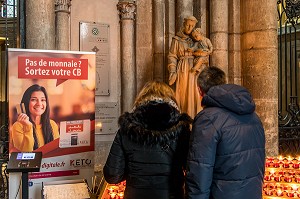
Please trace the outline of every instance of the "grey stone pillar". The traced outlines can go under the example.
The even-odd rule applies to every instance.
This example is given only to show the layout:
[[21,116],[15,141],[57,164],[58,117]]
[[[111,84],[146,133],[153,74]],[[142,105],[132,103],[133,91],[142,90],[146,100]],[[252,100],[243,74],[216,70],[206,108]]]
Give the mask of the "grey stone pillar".
[[154,64],[153,79],[157,80],[162,81],[164,80],[165,62],[164,57],[165,59],[165,49],[164,47],[166,42],[165,37],[165,27],[164,29],[165,23],[165,0],[154,0],[153,3],[153,17],[154,23],[153,21],[154,31],[153,30],[154,34],[153,33],[154,39],[154,46],[153,44],[154,50]]
[[165,74],[164,78],[165,82],[168,82],[169,75],[168,68],[166,67],[168,64],[168,60],[167,58],[169,50],[171,45],[173,35],[174,37],[175,35],[175,0],[166,0],[165,5],[166,3],[166,11],[165,9],[166,15],[166,21],[165,30],[166,32],[165,37],[166,35],[165,41],[166,39],[165,48],[165,65],[164,74]]
[[265,129],[266,137],[266,153],[270,156],[278,155],[278,58],[277,25],[277,1],[245,0],[241,1],[241,2],[241,15],[242,35],[241,39],[242,45],[242,77],[243,85],[250,90],[256,104],[256,110],[262,121]]
[[35,0],[27,0],[25,6],[26,4],[26,48],[33,49],[44,49],[55,50],[55,0],[43,0],[39,1]]
[[154,43],[153,24],[153,12],[149,12],[149,9],[153,8],[153,1],[145,0],[138,0],[136,9],[141,13],[144,13],[136,16],[136,31],[135,29],[136,35],[136,44],[135,42],[136,48],[136,87],[138,93],[144,86],[146,82],[153,80],[154,68],[154,56],[153,51],[154,53],[153,47]]
[[[166,26],[167,35],[166,33],[167,41],[167,46],[170,47],[172,41],[172,37],[175,36],[176,32],[175,27],[176,16],[175,9],[175,0],[166,0],[166,12]],[[169,49],[168,47],[167,49]],[[169,52],[168,50],[167,52]]]
[[196,27],[202,28],[201,29],[202,33],[207,37],[208,27],[209,29],[207,22],[208,13],[209,15],[207,8],[207,0],[194,0],[194,4],[193,13],[195,14],[193,14],[198,20],[199,21]]
[[212,0],[210,1],[211,5],[210,22],[211,27],[210,38],[214,48],[211,58],[211,65],[217,66],[221,68],[225,71],[226,74],[228,74],[228,0]]
[[135,1],[131,1],[121,1],[117,4],[117,8],[119,11],[120,20],[121,42],[121,48],[120,46],[121,52],[121,112],[130,111],[132,108],[136,95],[136,69],[135,44],[135,40],[134,36],[135,31],[134,27],[136,12],[136,5]]
[[183,23],[185,17],[193,15],[193,0],[177,0],[176,3],[176,32],[178,32]]
[[70,12],[71,0],[55,0],[56,23],[56,49],[61,50],[69,50],[70,48]]
[[233,83],[241,85],[241,47],[240,43],[241,39],[240,28],[241,28],[240,21],[240,0],[229,0],[229,12],[229,46],[228,69],[228,81],[229,83]]

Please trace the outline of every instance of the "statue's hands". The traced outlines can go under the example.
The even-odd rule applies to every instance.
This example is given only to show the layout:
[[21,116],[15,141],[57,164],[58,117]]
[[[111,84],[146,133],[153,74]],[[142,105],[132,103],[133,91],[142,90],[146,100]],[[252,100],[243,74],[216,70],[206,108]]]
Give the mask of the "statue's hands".
[[192,48],[187,48],[187,52],[193,52]]
[[209,56],[209,53],[207,51],[203,51],[202,54],[202,56]]
[[191,73],[196,74],[200,72],[194,67],[193,66],[190,70]]
[[177,73],[175,72],[171,72],[169,76],[169,85],[173,85],[175,82],[177,78]]

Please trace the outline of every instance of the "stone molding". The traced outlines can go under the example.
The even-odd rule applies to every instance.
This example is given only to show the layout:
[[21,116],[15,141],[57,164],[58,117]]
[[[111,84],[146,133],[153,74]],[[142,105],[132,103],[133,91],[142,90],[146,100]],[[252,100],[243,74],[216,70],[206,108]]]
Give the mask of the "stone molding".
[[70,13],[71,0],[55,0],[55,12],[63,12]]
[[131,20],[135,20],[136,12],[136,8],[137,6],[135,2],[120,2],[117,4],[117,8],[119,12],[120,19],[123,20],[127,19]]

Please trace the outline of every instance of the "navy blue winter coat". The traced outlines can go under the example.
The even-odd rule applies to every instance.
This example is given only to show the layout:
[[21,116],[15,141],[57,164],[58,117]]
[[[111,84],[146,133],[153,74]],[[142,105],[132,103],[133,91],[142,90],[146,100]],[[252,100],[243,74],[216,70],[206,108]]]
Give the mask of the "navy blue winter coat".
[[190,126],[193,120],[186,114],[182,114],[175,108],[167,103],[150,101],[147,104],[137,107],[133,113],[124,113],[119,119],[119,129],[113,143],[107,160],[103,170],[105,179],[108,183],[118,183],[126,179],[125,199],[183,199],[184,170],[186,165],[186,161],[188,149],[190,132]]
[[249,92],[243,87],[231,84],[225,84],[212,87],[202,99],[203,110],[195,116],[190,142],[190,147],[188,155],[186,184],[189,199],[262,199],[262,189],[264,172],[265,154],[265,136],[262,124],[255,112],[255,105]]

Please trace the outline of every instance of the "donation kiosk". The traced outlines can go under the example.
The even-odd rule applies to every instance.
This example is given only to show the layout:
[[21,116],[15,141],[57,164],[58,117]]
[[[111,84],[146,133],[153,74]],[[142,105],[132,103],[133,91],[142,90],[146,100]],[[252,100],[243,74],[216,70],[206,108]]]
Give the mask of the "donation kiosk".
[[40,170],[41,163],[42,157],[42,152],[12,152],[7,166],[7,172],[21,172],[22,174],[22,199],[27,199],[29,198],[28,189],[28,173],[31,172],[39,172]]

